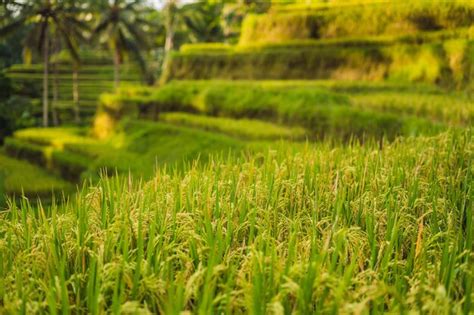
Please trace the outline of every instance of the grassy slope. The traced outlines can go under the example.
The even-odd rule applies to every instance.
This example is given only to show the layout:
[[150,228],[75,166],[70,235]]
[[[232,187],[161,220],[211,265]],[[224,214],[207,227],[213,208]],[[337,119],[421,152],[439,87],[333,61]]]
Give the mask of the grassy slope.
[[3,182],[4,192],[10,195],[20,196],[24,192],[25,196],[33,198],[37,197],[50,198],[53,191],[60,192],[65,191],[67,192],[72,190],[73,186],[69,183],[57,177],[50,174],[45,170],[27,162],[11,158],[5,155],[4,152],[0,151],[0,173],[3,173]]
[[195,115],[184,113],[176,112],[174,113],[166,113],[160,115],[160,120],[173,124],[194,127],[226,134],[239,138],[250,140],[259,140],[264,139],[268,140],[289,139],[304,139],[307,133],[303,128],[293,127],[289,127],[265,122],[260,120],[240,119],[233,119],[221,117],[214,117],[199,115]]
[[156,118],[160,112],[177,111],[199,112],[206,115],[235,118],[250,118],[304,127],[313,138],[333,137],[347,139],[353,136],[360,137],[379,137],[383,135],[392,138],[398,135],[420,134],[439,131],[445,125],[461,125],[471,123],[474,111],[474,103],[466,97],[456,93],[447,93],[439,89],[422,85],[391,83],[315,81],[175,81],[161,87],[131,87],[116,94],[107,94],[102,96],[94,131],[98,136],[106,130],[112,130],[117,118],[124,116],[147,118]]
[[[172,165],[193,160],[200,157],[204,162],[209,154],[225,153],[230,151],[239,152],[247,147],[247,143],[225,135],[213,133],[204,130],[162,123],[146,122],[129,120],[122,123],[119,130],[112,138],[100,141],[87,136],[84,129],[72,128],[25,129],[16,133],[14,139],[21,144],[40,146],[45,153],[32,160],[44,166],[50,165],[53,171],[55,170],[56,157],[66,156],[70,165],[79,164],[86,165],[87,171],[86,178],[89,176],[96,177],[100,169],[107,168],[110,174],[116,170],[125,174],[129,172],[140,177],[149,178],[153,176],[155,166],[167,164]],[[17,154],[15,150],[16,143],[12,142],[10,150],[13,155]],[[20,153],[18,157],[23,158]]]
[[138,183],[132,179],[110,179],[86,190],[73,202],[36,216],[27,206],[0,214],[0,219],[11,223],[0,227],[0,301],[0,312],[46,312],[74,310],[80,312],[102,313],[106,310],[135,313],[146,312],[176,314],[186,310],[195,313],[245,313],[262,314],[274,311],[308,313],[401,312],[416,310],[431,313],[466,313],[472,311],[473,211],[470,187],[472,180],[472,137],[470,133],[446,133],[433,138],[417,138],[401,139],[379,150],[379,143],[336,148],[326,143],[297,154],[280,151],[247,158],[211,159],[211,163],[194,165],[181,174],[162,170],[149,183]]
[[[116,157],[109,156],[101,157],[99,163],[103,162],[112,161],[113,166],[117,165],[122,170],[130,168],[132,172],[139,174],[147,178],[153,176],[153,172],[150,172],[154,166],[166,164],[171,165],[182,162],[194,160],[199,157],[203,160],[207,160],[208,155],[214,153],[225,152],[231,150],[238,151],[244,149],[245,143],[233,138],[227,136],[185,127],[180,127],[159,123],[135,121],[130,121],[123,124],[123,130],[114,138],[122,138],[123,146],[119,150],[124,151],[129,158],[127,161],[123,161],[120,154],[112,154]],[[113,138],[108,141],[114,142]]]
[[413,82],[423,81],[456,88],[473,86],[472,58],[474,47],[474,28],[472,24],[474,8],[471,2],[419,1],[404,3],[397,1],[376,1],[372,4],[362,5],[350,1],[349,6],[330,5],[325,9],[311,10],[311,6],[302,5],[301,9],[288,11],[270,10],[268,14],[247,15],[243,22],[239,45],[206,44],[186,45],[178,52],[172,54],[163,80],[180,79],[194,80],[201,79],[251,79],[258,80],[281,79],[301,79],[382,80],[387,78]]
[[[300,127],[290,127],[257,120],[199,116],[182,113],[162,113],[159,123],[130,120],[120,122],[117,133],[110,139],[99,141],[88,136],[88,131],[83,128],[67,128],[29,129],[16,132],[15,139],[21,144],[33,144],[42,151],[30,159],[57,174],[74,181],[86,178],[96,178],[100,170],[106,168],[112,173],[116,170],[123,174],[130,173],[151,178],[157,165],[172,164],[191,161],[199,157],[205,162],[208,155],[231,151],[236,153],[251,150],[260,150],[270,144],[258,142],[279,139],[300,139],[303,131]],[[127,90],[133,97],[132,108],[139,108],[134,102],[150,102],[171,110],[199,108],[205,112],[228,116],[270,118],[272,109],[276,108],[292,122],[312,128],[311,111],[302,112],[300,108],[320,107],[341,107],[343,113],[348,106],[357,110],[387,113],[397,121],[406,121],[426,117],[434,121],[458,126],[471,124],[474,111],[473,102],[457,93],[446,93],[433,87],[390,83],[338,82],[324,81],[248,82],[233,83],[214,81],[210,82],[177,82],[160,89],[140,88]],[[374,123],[370,115],[364,121],[359,118],[350,124],[336,117],[332,119],[348,132],[362,126],[367,129],[369,125]],[[333,129],[321,126],[322,120],[316,120],[318,127],[330,136]],[[16,153],[14,147],[12,156],[26,157]],[[375,134],[379,132],[376,127],[369,131]],[[148,97],[142,97],[136,95],[150,93]],[[336,131],[331,138],[338,139]],[[389,126],[381,124],[384,129]]]

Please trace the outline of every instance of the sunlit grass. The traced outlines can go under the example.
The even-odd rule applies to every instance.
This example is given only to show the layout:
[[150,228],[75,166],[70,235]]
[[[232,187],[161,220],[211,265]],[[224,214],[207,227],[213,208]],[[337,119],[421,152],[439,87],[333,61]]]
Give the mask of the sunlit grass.
[[152,181],[145,183],[130,178],[101,180],[97,186],[87,187],[70,203],[36,211],[27,204],[15,205],[1,215],[0,238],[0,313],[73,312],[98,314],[106,312],[145,312],[175,314],[185,311],[204,314],[219,313],[354,313],[383,312],[466,313],[472,310],[473,217],[472,196],[472,136],[470,132],[460,133],[451,132],[432,138],[410,138],[384,144],[381,151],[379,143],[334,147],[325,142],[296,154],[281,150],[245,157],[211,158],[208,164],[189,164],[183,173],[160,168]]
[[288,127],[281,125],[273,124],[258,120],[242,119],[234,119],[219,117],[220,118],[214,117],[198,115],[194,115],[185,113],[167,113],[160,115],[160,120],[170,123],[200,128],[207,130],[215,131],[246,139],[265,139],[269,140],[276,139],[303,139],[307,133],[303,128],[293,127]]

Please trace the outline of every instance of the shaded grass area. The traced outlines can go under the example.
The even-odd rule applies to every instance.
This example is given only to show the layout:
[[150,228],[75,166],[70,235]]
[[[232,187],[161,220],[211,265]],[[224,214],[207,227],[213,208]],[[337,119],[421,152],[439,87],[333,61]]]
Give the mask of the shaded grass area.
[[162,165],[176,166],[180,167],[186,163],[198,159],[206,162],[208,154],[214,154],[230,152],[238,152],[246,147],[246,143],[234,138],[197,129],[161,123],[127,120],[122,122],[115,135],[107,140],[98,140],[88,136],[85,129],[77,128],[54,128],[26,129],[16,132],[13,138],[7,138],[5,142],[5,150],[10,156],[26,160],[42,167],[57,175],[73,182],[78,182],[85,179],[97,179],[101,171],[106,170],[109,175],[120,174],[132,174],[145,179],[153,176],[155,167]]
[[[3,198],[3,193],[13,196],[19,197],[24,195],[33,201],[37,198],[40,198],[44,201],[50,200],[53,194],[61,195],[63,192],[67,194],[74,190],[74,186],[68,182],[60,178],[49,173],[45,170],[37,166],[31,164],[25,161],[19,160],[9,157],[1,149],[0,154],[0,173],[3,173],[0,177],[0,185],[4,190],[0,189],[1,199]],[[0,206],[3,206],[3,204],[0,199]]]
[[[283,150],[245,157],[210,158],[209,163],[188,165],[183,173],[160,168],[150,182],[144,183],[128,178],[103,179],[95,186],[85,188],[72,202],[35,211],[25,204],[0,214],[0,220],[10,223],[0,226],[0,313],[67,311],[101,313],[108,311],[136,313],[145,312],[174,314],[182,312],[238,314],[243,313],[264,314],[277,310],[282,313],[396,313],[415,310],[431,313],[468,313],[472,311],[473,213],[471,190],[472,176],[472,133],[451,131],[434,137],[401,138],[379,150],[378,143],[335,147],[325,142],[296,154]],[[141,152],[145,146],[137,146],[135,152]]]

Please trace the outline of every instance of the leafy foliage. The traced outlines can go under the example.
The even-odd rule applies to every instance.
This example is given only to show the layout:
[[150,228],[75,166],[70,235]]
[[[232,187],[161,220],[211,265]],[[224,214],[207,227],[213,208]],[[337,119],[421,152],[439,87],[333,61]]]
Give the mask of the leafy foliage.
[[[145,74],[146,70],[145,60],[141,52],[142,49],[146,49],[149,45],[147,30],[154,26],[151,22],[141,17],[149,10],[138,0],[131,1],[119,0],[113,2],[105,1],[99,1],[97,5],[97,10],[102,13],[100,19],[94,29],[94,33],[101,43],[107,44],[114,57],[115,73],[115,86],[118,87],[119,79],[119,65],[123,62],[125,54],[130,55],[137,63]],[[154,81],[148,72],[146,76],[149,82]]]

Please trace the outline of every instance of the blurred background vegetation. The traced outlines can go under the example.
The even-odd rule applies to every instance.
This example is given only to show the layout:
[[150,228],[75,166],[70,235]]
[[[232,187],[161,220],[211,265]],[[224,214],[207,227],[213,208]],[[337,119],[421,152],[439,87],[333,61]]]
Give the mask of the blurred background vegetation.
[[[0,9],[0,135],[3,159],[4,181],[13,184],[4,185],[8,191],[20,192],[24,184],[17,171],[37,165],[40,179],[50,176],[58,181],[60,187],[95,177],[103,168],[125,173],[130,170],[141,176],[152,174],[155,165],[199,158],[204,161],[206,153],[224,150],[255,150],[277,140],[285,140],[296,146],[304,140],[346,142],[354,140],[382,139],[393,140],[400,136],[431,135],[451,127],[462,128],[473,124],[474,58],[474,4],[470,1],[329,0],[281,1],[240,0],[236,1],[122,0],[78,1],[66,0],[2,1]],[[48,194],[51,183],[32,185],[34,194],[47,187],[40,195]],[[137,166],[136,159],[141,159],[148,166]]]

